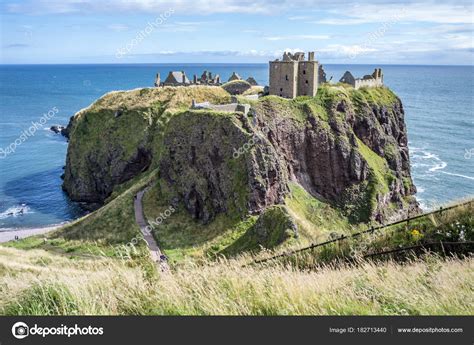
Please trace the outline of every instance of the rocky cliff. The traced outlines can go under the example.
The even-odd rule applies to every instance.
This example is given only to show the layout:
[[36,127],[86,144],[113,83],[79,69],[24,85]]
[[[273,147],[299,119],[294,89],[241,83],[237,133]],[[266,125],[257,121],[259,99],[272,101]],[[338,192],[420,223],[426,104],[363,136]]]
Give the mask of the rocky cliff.
[[354,222],[381,221],[400,217],[408,209],[416,209],[415,190],[411,177],[403,108],[400,101],[390,90],[383,88],[356,90],[341,86],[322,86],[315,98],[300,97],[292,101],[268,95],[256,101],[240,100],[251,103],[251,110],[248,116],[238,113],[222,113],[209,110],[189,110],[192,99],[222,103],[229,101],[229,94],[219,87],[146,89],[109,94],[75,116],[70,125],[70,138],[63,186],[73,200],[98,203],[103,203],[116,186],[149,169],[159,169],[161,196],[171,204],[182,205],[190,215],[204,223],[211,222],[219,213],[239,218],[249,214],[259,214],[270,206],[283,203],[289,192],[289,183],[297,183],[313,196],[340,209]]

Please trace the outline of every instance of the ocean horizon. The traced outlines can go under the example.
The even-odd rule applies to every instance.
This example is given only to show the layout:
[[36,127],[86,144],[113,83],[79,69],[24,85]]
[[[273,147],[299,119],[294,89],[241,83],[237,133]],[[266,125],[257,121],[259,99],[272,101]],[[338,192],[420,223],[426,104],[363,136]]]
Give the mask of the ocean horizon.
[[[6,64],[0,65],[0,149],[4,149],[17,139],[35,123],[40,124],[33,134],[16,147],[15,151],[0,158],[0,232],[11,229],[44,227],[70,221],[85,214],[78,204],[71,201],[61,189],[61,176],[65,162],[67,143],[66,139],[48,130],[54,124],[66,125],[70,117],[109,91],[153,87],[155,75],[159,72],[163,79],[170,70],[184,70],[189,77],[207,70],[220,75],[225,80],[235,71],[245,78],[252,76],[262,85],[268,85],[268,63],[208,63],[145,63],[141,64],[30,64],[26,65]],[[400,97],[403,103],[408,132],[412,174],[418,192],[416,196],[423,209],[431,209],[450,202],[474,195],[474,151],[473,82],[474,66],[421,65],[323,64],[328,78],[337,81],[347,69],[357,76],[371,73],[375,67],[382,67],[384,74],[384,83]],[[46,119],[43,125],[40,119]]]

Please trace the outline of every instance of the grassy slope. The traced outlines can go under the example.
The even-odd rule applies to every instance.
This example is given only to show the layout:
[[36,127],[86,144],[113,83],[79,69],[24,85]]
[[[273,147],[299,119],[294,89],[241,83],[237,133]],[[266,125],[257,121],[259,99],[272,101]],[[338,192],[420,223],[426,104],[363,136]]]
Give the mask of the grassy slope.
[[299,185],[295,183],[290,183],[291,194],[286,198],[285,202],[289,209],[291,214],[297,223],[301,237],[299,242],[300,246],[312,242],[326,240],[332,232],[339,235],[351,233],[362,228],[362,225],[351,224],[345,216],[337,209],[328,204],[321,201],[313,197],[308,193]]
[[[195,221],[185,210],[181,208],[163,221],[160,225],[155,227],[154,235],[166,253],[174,260],[181,261],[186,255],[196,258],[216,255],[225,253],[234,255],[238,252],[235,248],[242,250],[254,250],[257,246],[251,241],[247,241],[246,247],[235,242],[244,241],[243,237],[250,230],[257,220],[258,216],[250,216],[244,219],[234,219],[226,215],[220,215],[214,221],[205,225]],[[361,225],[353,225],[336,209],[309,195],[299,184],[291,183],[291,192],[285,202],[289,214],[297,224],[299,237],[283,243],[282,248],[305,245],[312,242],[327,239],[332,232],[340,234],[350,233],[361,229]],[[159,188],[155,185],[145,196],[143,200],[145,213],[149,221],[152,221],[165,212],[169,205],[160,202]]]
[[[134,195],[154,179],[156,171],[152,171],[120,186],[117,190],[116,195],[112,195],[109,202],[101,208],[51,233],[28,237],[19,241],[12,241],[2,245],[23,249],[41,249],[70,257],[99,256],[116,256],[122,252],[116,249],[126,244],[132,239],[140,234],[139,228],[135,221],[133,203]],[[143,248],[139,248],[142,255]]]
[[[375,232],[362,235],[353,239],[349,239],[313,249],[291,257],[290,259],[282,258],[283,261],[290,261],[300,267],[312,267],[344,257],[356,258],[371,253],[377,253],[394,249],[419,245],[436,242],[457,242],[474,241],[474,199],[466,204],[439,213],[427,215],[412,221],[384,228]],[[430,247],[436,252],[442,252],[440,247]],[[272,254],[264,253],[258,258],[270,257]],[[459,248],[459,253],[468,253],[467,245],[462,252]],[[358,230],[367,230],[369,226],[365,227],[360,226]],[[391,256],[383,256],[379,259],[387,260]],[[472,254],[473,247],[471,244],[470,250]],[[407,253],[400,254],[406,257]],[[319,240],[315,242],[323,242]]]
[[377,265],[367,262],[357,266],[327,267],[317,271],[299,271],[286,266],[241,267],[242,261],[221,261],[210,265],[198,266],[194,264],[187,264],[159,277],[148,274],[143,268],[112,259],[90,260],[72,260],[39,250],[27,251],[0,247],[0,314],[17,315],[127,315],[131,314],[146,315],[156,314],[177,315],[372,315],[473,315],[474,259],[444,261],[432,256],[402,265],[390,262]]

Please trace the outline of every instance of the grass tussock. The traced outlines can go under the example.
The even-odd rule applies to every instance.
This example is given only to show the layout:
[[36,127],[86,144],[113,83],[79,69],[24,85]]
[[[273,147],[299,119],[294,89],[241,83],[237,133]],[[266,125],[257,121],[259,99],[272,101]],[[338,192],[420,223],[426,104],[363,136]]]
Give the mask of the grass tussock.
[[432,256],[402,265],[392,262],[377,264],[365,262],[357,266],[326,267],[316,271],[302,271],[283,265],[242,267],[243,259],[210,263],[203,265],[188,263],[180,265],[171,272],[157,276],[147,275],[142,268],[111,259],[93,260],[71,260],[41,251],[21,251],[16,249],[0,247],[0,313],[11,315],[126,315],[130,314],[147,315],[339,315],[357,314],[418,315],[473,315],[474,261],[471,257],[464,260],[452,259],[445,260]]

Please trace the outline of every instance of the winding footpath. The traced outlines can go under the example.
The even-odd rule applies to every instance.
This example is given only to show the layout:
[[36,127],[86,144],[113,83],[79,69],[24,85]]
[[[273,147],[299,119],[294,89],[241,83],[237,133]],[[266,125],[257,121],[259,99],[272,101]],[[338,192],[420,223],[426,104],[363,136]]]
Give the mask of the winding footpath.
[[142,204],[142,200],[143,196],[147,189],[147,187],[136,194],[134,200],[134,204],[135,218],[137,223],[148,246],[151,256],[152,260],[159,265],[162,272],[169,271],[169,268],[166,257],[161,251],[156,241],[151,233],[145,228],[149,225],[144,216]]

